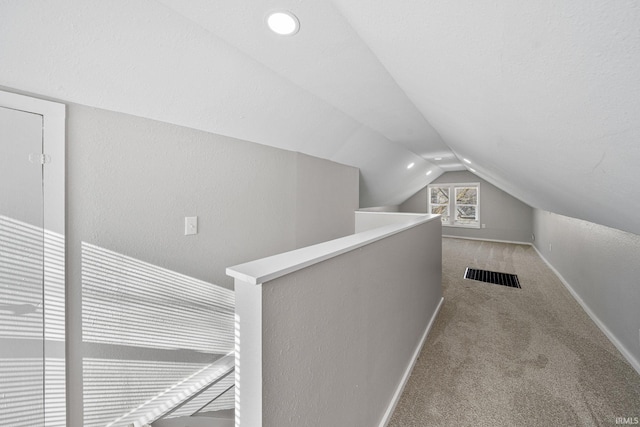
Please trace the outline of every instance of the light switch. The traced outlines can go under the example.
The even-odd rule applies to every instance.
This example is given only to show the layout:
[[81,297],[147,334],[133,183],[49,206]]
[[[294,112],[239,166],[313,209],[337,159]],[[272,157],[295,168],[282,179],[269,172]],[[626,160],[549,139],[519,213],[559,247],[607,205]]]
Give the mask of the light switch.
[[197,216],[193,216],[195,217],[185,217],[185,235],[193,235],[197,234]]

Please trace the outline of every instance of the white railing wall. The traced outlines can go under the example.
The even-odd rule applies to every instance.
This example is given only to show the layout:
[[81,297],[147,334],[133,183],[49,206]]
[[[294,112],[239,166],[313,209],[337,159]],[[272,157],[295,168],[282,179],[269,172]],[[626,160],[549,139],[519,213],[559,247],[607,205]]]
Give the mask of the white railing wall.
[[381,426],[386,424],[442,301],[441,278],[441,223],[438,216],[420,215],[395,220],[389,225],[227,269],[227,273],[235,278],[236,295],[236,427],[339,426]]

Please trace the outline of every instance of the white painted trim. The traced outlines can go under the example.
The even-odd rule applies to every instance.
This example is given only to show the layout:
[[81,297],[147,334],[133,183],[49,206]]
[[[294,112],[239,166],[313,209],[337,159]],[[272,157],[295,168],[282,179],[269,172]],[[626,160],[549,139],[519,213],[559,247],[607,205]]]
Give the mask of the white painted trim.
[[235,312],[235,427],[262,427],[263,417],[263,395],[262,391],[263,381],[263,315],[263,287],[255,286],[236,279],[235,284],[236,305]]
[[65,144],[66,106],[63,104],[8,92],[0,91],[0,106],[7,108],[41,115],[43,119],[43,137],[45,154],[51,159],[43,170],[44,199],[43,201],[45,213],[43,220],[44,229],[57,233],[63,236],[65,235]]
[[384,415],[378,427],[386,427],[390,421],[397,405],[399,402],[405,387],[409,379],[416,362],[421,352],[432,327],[444,301],[444,297],[442,297],[432,316],[408,365],[402,378]]
[[394,212],[372,211],[368,211],[360,209],[355,211],[355,214],[379,215],[393,215],[410,216],[414,216],[418,215],[422,216],[426,214],[422,213],[402,212]]
[[[42,136],[44,153],[49,160],[43,169],[43,260],[44,306],[46,311],[48,294],[47,289],[51,288],[61,274],[66,277],[64,244],[65,234],[65,184],[66,174],[65,170],[66,114],[66,105],[59,103],[0,90],[0,107],[35,114],[42,116]],[[65,352],[61,351],[59,343],[46,339],[43,346],[44,366],[44,383],[45,393],[43,413],[45,427],[65,425],[67,420],[66,375],[62,379],[56,378],[46,366],[52,360],[57,359],[65,361]],[[66,342],[66,321],[64,317],[54,326],[65,331]],[[60,248],[62,252],[49,255],[47,248]],[[48,336],[49,325],[44,322],[44,337]],[[60,397],[49,398],[48,390],[52,390],[51,396],[59,393]],[[65,411],[60,411],[59,407],[65,407]]]
[[256,285],[264,283],[340,255],[346,253],[433,220],[439,220],[439,215],[424,214],[419,217],[402,223],[385,226],[295,250],[226,268],[226,274],[244,282]]
[[493,239],[481,238],[477,238],[460,236],[446,235],[442,235],[443,238],[449,238],[469,240],[482,241],[501,243],[505,243],[523,245],[528,245],[532,246],[534,245],[530,242],[525,242],[513,241]]
[[[431,213],[431,198],[430,191],[432,187],[448,187],[450,191],[449,198],[449,214],[450,222],[441,224],[444,227],[465,228],[470,229],[481,229],[481,199],[480,201],[481,193],[481,182],[461,183],[433,183],[427,185],[427,212]],[[456,223],[455,219],[456,195],[455,193],[456,189],[462,187],[477,187],[477,191],[476,216],[478,221],[477,225],[473,225]],[[451,193],[453,190],[453,196]]]
[[532,245],[533,247],[540,257],[559,279],[573,297],[605,335],[620,352],[639,375],[640,373],[640,363],[606,326],[582,299],[569,283],[560,273],[543,255],[535,245]]

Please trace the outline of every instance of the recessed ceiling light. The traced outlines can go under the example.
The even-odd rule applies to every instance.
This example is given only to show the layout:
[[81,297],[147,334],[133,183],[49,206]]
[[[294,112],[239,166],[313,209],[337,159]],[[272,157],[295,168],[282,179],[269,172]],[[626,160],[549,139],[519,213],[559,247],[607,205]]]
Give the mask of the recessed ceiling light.
[[407,167],[407,169],[410,169],[416,164],[412,162],[413,163],[410,163]]
[[426,172],[426,174],[427,176],[431,174],[433,172],[430,170]]
[[442,160],[442,157],[436,157],[433,159],[437,161]]
[[280,11],[269,14],[267,18],[267,24],[271,30],[275,33],[279,35],[293,35],[297,33],[300,27],[299,21],[297,17],[290,12],[286,11]]
[[469,164],[471,164],[471,161],[465,158],[463,158],[463,161]]

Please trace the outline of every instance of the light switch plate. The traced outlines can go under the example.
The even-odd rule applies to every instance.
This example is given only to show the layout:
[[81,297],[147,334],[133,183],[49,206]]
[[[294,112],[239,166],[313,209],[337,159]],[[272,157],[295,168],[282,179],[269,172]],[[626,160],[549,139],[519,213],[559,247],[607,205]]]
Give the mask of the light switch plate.
[[197,216],[193,216],[195,217],[185,217],[185,235],[193,235],[197,234],[198,228],[197,220]]

